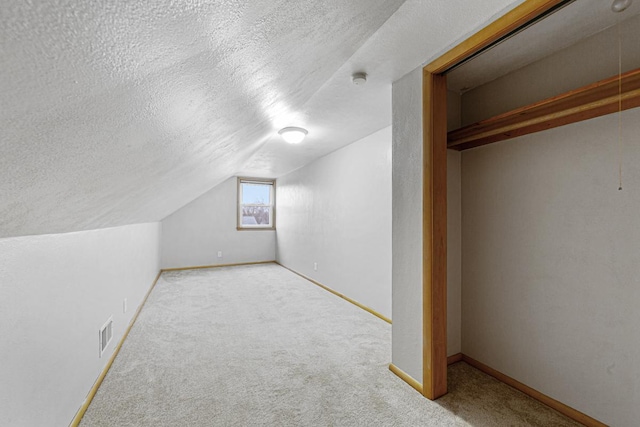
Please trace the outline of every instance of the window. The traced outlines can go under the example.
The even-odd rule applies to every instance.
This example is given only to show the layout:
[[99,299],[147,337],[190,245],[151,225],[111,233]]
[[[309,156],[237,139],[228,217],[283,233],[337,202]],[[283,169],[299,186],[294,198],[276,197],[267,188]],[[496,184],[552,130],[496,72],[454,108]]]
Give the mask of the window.
[[238,230],[259,229],[275,229],[275,180],[243,178],[238,178]]

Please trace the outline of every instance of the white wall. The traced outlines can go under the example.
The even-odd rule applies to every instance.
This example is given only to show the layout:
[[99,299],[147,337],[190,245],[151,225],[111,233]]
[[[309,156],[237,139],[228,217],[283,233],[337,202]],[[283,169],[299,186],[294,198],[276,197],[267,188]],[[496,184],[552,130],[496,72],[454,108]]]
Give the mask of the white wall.
[[640,416],[640,311],[637,306],[640,299],[640,146],[640,108],[623,113],[623,128],[626,141],[623,150],[624,190],[618,192],[618,169],[617,116],[611,115],[463,152],[463,352],[516,379],[609,425],[636,427]]
[[454,150],[447,150],[447,356],[458,354],[462,351],[462,229],[461,157],[461,153]]
[[[422,215],[423,173],[422,92],[422,66],[393,83],[393,283],[393,310],[394,314],[392,339],[393,363],[417,380],[422,383],[423,338],[422,271],[423,219]],[[461,210],[461,153],[448,149],[447,154],[447,336],[447,356],[461,352],[461,296],[462,288],[461,265],[462,261]],[[449,91],[447,95],[448,119],[448,129],[460,127],[460,96]]]
[[[640,298],[640,229],[637,218],[640,211],[640,145],[640,108],[623,113],[624,146],[621,152],[618,142],[618,118],[615,114],[462,152],[463,258],[463,317],[462,340],[464,353],[560,401],[612,426],[635,426],[640,417],[640,335],[637,328],[640,318],[636,306]],[[463,95],[462,100],[463,120],[472,121],[617,74],[617,28],[612,28]],[[623,68],[640,66],[637,39],[640,34],[640,15],[622,23]],[[618,160],[623,159],[624,190],[618,191]]]
[[[162,268],[173,268],[275,260],[275,230],[237,230],[237,178],[233,177],[225,181],[166,218],[162,222]],[[276,215],[276,227],[279,228],[280,218]],[[222,250],[223,256],[218,259],[217,252]]]
[[[462,313],[462,302],[461,298],[462,290],[462,205],[461,178],[461,152],[454,150],[447,150],[447,356],[458,354],[462,351],[462,337],[461,333]],[[450,91],[447,95],[447,108],[448,130],[459,128],[461,124],[461,96]]]
[[[20,237],[0,239],[0,351],[0,426],[66,426],[71,422],[109,358],[159,271],[159,222],[74,233]],[[111,315],[114,321],[114,337],[102,359],[98,357],[98,330]],[[123,298],[128,298],[128,312],[123,314]]]
[[392,92],[393,163],[392,172],[392,251],[392,291],[393,305],[392,344],[392,363],[421,383],[423,378],[422,363],[423,359],[422,252],[422,195],[423,165],[422,144],[422,71],[420,67],[393,83]]
[[[280,263],[325,285],[371,308],[388,317],[392,315],[391,304],[391,128],[388,127],[326,156],[277,180],[277,256]],[[317,262],[317,271],[313,270]]]

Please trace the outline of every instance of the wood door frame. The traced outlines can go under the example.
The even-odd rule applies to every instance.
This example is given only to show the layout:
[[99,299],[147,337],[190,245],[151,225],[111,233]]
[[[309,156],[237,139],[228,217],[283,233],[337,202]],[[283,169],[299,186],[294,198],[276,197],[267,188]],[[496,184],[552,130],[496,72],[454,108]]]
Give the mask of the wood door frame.
[[447,336],[446,332],[447,302],[446,296],[447,286],[447,233],[447,191],[446,170],[447,156],[446,71],[503,37],[522,27],[565,1],[566,0],[526,0],[518,6],[433,61],[423,68],[423,286],[423,396],[433,400],[447,393]]

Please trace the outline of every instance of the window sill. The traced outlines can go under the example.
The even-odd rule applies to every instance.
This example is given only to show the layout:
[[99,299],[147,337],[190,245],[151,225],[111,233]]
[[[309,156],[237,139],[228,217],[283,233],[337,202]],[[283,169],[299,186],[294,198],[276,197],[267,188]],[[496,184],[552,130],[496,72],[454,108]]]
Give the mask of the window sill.
[[237,230],[240,231],[274,231],[277,229],[274,227],[237,227]]

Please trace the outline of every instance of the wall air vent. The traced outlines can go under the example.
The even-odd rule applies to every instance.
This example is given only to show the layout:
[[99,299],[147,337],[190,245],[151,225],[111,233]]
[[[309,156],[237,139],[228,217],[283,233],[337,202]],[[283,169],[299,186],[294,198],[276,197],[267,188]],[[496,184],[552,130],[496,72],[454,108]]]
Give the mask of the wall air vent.
[[111,316],[104,325],[100,328],[99,333],[99,356],[101,357],[109,344],[112,338],[113,334],[113,321]]

